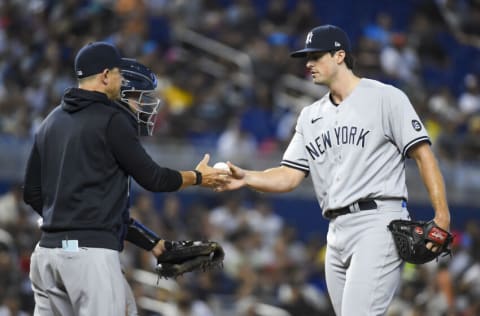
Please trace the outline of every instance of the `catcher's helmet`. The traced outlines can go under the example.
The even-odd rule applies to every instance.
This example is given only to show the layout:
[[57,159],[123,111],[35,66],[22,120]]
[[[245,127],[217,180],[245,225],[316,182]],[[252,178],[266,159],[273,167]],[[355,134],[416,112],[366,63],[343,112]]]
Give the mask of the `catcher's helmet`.
[[[133,59],[122,58],[122,64],[121,71],[123,78],[121,89],[121,101],[133,111],[139,125],[140,135],[145,134],[152,135],[154,127],[156,115],[160,104],[160,100],[157,95],[157,79],[155,74],[147,67]],[[146,129],[146,133],[141,132]]]

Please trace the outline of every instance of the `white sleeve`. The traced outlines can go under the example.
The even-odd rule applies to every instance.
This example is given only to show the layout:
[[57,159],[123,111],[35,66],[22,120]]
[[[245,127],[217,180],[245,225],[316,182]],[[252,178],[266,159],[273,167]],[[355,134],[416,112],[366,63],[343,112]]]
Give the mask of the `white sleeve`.
[[407,156],[408,149],[420,142],[426,141],[431,143],[427,132],[413,106],[406,95],[400,90],[391,86],[385,90],[386,94],[384,96],[384,108],[386,111],[384,118],[385,133],[397,146],[402,153],[403,156]]
[[309,166],[307,156],[302,129],[302,112],[297,121],[294,134],[283,156],[281,163],[283,165],[297,169],[305,172],[308,174],[309,170]]

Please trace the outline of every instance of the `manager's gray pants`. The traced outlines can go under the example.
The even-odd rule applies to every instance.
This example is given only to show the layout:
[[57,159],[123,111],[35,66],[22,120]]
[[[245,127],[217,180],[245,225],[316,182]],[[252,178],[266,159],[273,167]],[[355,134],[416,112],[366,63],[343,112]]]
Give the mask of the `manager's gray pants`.
[[53,315],[70,316],[81,316],[104,315],[108,316],[131,315],[138,315],[131,290],[121,270],[119,251],[101,248],[79,248],[77,252],[66,251],[60,248],[46,248],[37,246],[32,254],[31,261],[30,275],[35,301],[34,316],[49,316]]

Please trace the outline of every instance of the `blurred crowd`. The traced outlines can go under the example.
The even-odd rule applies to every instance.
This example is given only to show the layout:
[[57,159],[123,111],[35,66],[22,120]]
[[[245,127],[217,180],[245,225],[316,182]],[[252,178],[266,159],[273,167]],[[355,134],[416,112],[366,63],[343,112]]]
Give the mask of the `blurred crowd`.
[[[333,316],[325,285],[324,270],[325,236],[312,236],[306,240],[298,237],[296,228],[279,216],[266,196],[247,191],[219,194],[209,200],[196,200],[187,207],[181,198],[175,193],[166,194],[161,202],[156,201],[152,193],[142,191],[135,195],[130,214],[164,237],[171,240],[206,239],[219,241],[223,245],[226,255],[223,268],[209,271],[189,273],[174,280],[159,280],[154,273],[156,261],[152,254],[127,242],[122,253],[122,262],[126,276],[132,286],[141,315],[148,316],[206,316],[223,315],[246,316]],[[471,219],[465,225],[454,230],[455,238],[452,257],[445,257],[425,265],[404,265],[402,281],[387,316],[475,316],[480,314],[480,221]],[[30,281],[28,277],[30,256],[39,238],[40,231],[37,225],[38,216],[21,201],[21,186],[14,186],[0,198],[0,316],[31,315],[33,308],[33,299]]]
[[[289,75],[310,82],[303,61],[289,58],[289,51],[303,46],[305,35],[314,26],[326,23],[338,24],[350,34],[355,52],[357,73],[396,85],[408,94],[428,129],[435,149],[443,160],[473,160],[480,158],[480,0],[336,1],[280,0],[4,0],[0,2],[0,138],[29,141],[39,123],[59,102],[65,88],[76,85],[72,64],[76,51],[87,42],[101,40],[115,43],[125,56],[137,58],[155,71],[159,78],[162,103],[155,134],[149,141],[159,144],[172,137],[177,143],[216,146],[221,159],[230,159],[233,153],[238,164],[247,166],[253,153],[282,149],[289,140],[299,108],[305,104],[305,91],[282,84]],[[321,235],[306,241],[298,239],[295,229],[283,221],[264,197],[246,194],[221,194],[215,203],[197,203],[187,209],[175,194],[167,194],[162,205],[155,205],[152,195],[140,191],[132,207],[132,214],[168,239],[214,239],[224,243],[227,254],[224,269],[185,276],[172,283],[161,280],[157,283],[137,272],[153,271],[155,262],[151,254],[127,244],[123,256],[126,274],[132,284],[143,315],[158,315],[159,308],[166,315],[333,315],[326,292],[323,271],[324,242]],[[389,316],[480,315],[480,222],[472,220],[463,227],[457,227],[453,258],[422,266],[406,265],[401,286],[390,311]],[[30,255],[40,234],[34,213],[22,203],[20,186],[12,186],[0,199],[0,315],[31,315],[33,302],[28,275]],[[249,62],[239,63],[245,53]],[[212,43],[207,51],[201,44]]]
[[[357,57],[356,70],[358,74],[385,81],[405,90],[427,125],[438,152],[447,159],[477,159],[479,154],[480,112],[480,1],[474,0],[362,1],[340,0],[333,3],[308,0],[253,1],[249,0],[30,0],[5,0],[0,3],[0,136],[29,139],[41,120],[59,103],[65,88],[76,85],[73,69],[73,61],[76,51],[88,41],[105,40],[116,44],[125,56],[136,58],[148,65],[158,74],[163,107],[158,117],[155,140],[160,143],[167,138],[191,144],[218,146],[220,152],[228,157],[231,148],[242,148],[246,152],[280,150],[289,139],[298,111],[305,103],[302,89],[289,89],[282,84],[288,74],[310,81],[303,61],[289,58],[289,52],[302,46],[307,32],[315,26],[325,23],[340,24],[349,34]],[[347,18],[346,7],[357,12],[355,18]],[[289,92],[292,98],[281,98]]]

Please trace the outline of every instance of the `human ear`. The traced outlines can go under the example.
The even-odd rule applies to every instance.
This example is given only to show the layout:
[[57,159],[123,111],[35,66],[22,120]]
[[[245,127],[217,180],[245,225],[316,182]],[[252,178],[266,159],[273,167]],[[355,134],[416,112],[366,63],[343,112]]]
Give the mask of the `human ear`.
[[341,50],[340,50],[338,51],[337,51],[335,55],[337,63],[340,64],[345,59],[346,55],[345,51]]
[[104,69],[102,73],[101,74],[102,84],[103,82],[106,86],[108,83],[108,78],[110,70],[108,69]]

